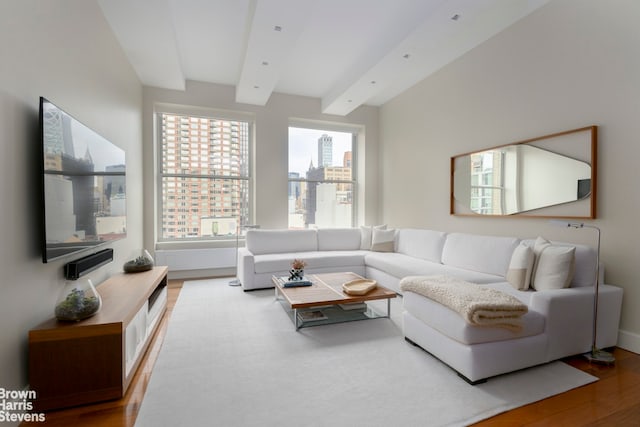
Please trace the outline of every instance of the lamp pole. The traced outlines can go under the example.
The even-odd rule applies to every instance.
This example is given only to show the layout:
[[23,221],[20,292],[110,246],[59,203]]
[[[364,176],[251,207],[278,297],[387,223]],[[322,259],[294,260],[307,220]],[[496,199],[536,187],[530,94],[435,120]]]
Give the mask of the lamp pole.
[[236,224],[236,234],[235,257],[235,262],[236,276],[231,280],[228,283],[229,286],[240,286],[241,284],[238,278],[237,270],[238,262],[239,237],[239,235],[241,231],[240,221],[240,217],[238,217],[238,220]]
[[228,286],[240,286],[241,284],[239,279],[237,270],[238,266],[239,236],[242,230],[249,229],[257,229],[261,227],[258,225],[240,225],[238,222],[236,237],[235,258],[235,262],[236,274],[235,278],[228,282]]
[[599,267],[600,265],[600,248],[601,232],[599,227],[582,223],[575,223],[556,220],[552,220],[551,223],[558,226],[581,229],[582,228],[590,228],[596,230],[597,234],[597,244],[596,261],[593,312],[594,310],[593,321],[592,342],[591,351],[584,354],[584,357],[588,359],[590,362],[606,364],[613,364],[615,361],[615,357],[609,352],[597,348],[597,325],[598,309],[599,293],[600,271]]

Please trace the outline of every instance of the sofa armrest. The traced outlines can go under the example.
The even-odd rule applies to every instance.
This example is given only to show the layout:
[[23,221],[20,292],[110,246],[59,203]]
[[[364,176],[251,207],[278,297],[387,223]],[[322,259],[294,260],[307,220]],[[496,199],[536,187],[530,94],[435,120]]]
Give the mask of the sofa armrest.
[[241,284],[244,289],[254,289],[254,273],[255,269],[254,264],[254,257],[253,253],[249,251],[246,247],[238,248],[237,270],[236,274]]
[[[547,353],[548,361],[572,355],[590,351],[593,337],[594,289],[590,287],[571,288],[536,292],[532,296],[529,308],[543,314],[545,318],[545,332],[548,336]],[[614,346],[617,340],[623,292],[621,288],[609,285],[601,285],[599,290],[597,340],[598,347],[603,348]]]

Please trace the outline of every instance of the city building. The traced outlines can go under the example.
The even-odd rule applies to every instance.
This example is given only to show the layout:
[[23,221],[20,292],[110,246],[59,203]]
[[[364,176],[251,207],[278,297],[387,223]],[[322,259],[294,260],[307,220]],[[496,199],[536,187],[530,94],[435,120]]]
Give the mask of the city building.
[[333,164],[332,153],[333,146],[332,141],[332,137],[325,134],[318,139],[318,169],[326,166],[330,166]]
[[218,235],[234,235],[240,216],[240,224],[246,224],[248,211],[241,202],[243,192],[247,191],[246,182],[241,180],[224,179],[224,177],[240,175],[247,167],[243,162],[243,154],[248,148],[249,132],[248,125],[242,122],[166,114],[162,114],[163,155],[165,167],[162,185],[164,201],[162,219],[162,236],[166,239],[196,238]]

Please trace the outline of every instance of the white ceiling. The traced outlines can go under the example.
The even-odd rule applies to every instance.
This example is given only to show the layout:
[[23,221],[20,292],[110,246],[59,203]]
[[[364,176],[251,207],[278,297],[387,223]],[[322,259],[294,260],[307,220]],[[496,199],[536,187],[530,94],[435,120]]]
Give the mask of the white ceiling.
[[346,115],[362,104],[381,105],[549,1],[545,0],[97,0],[103,12],[143,85],[184,90],[186,79],[236,86],[236,102],[265,106],[272,92],[321,98],[322,113]]

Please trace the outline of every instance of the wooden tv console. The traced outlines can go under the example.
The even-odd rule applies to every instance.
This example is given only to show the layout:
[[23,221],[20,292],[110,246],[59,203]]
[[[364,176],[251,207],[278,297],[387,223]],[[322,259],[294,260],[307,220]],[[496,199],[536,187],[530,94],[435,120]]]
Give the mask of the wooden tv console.
[[36,398],[33,402],[34,410],[41,411],[121,398],[125,393],[166,309],[167,299],[167,267],[162,266],[140,273],[115,275],[98,286],[97,290],[103,300],[101,310],[95,315],[82,321],[70,323],[58,321],[54,318],[41,324],[29,332],[29,371],[30,389],[36,392]]

